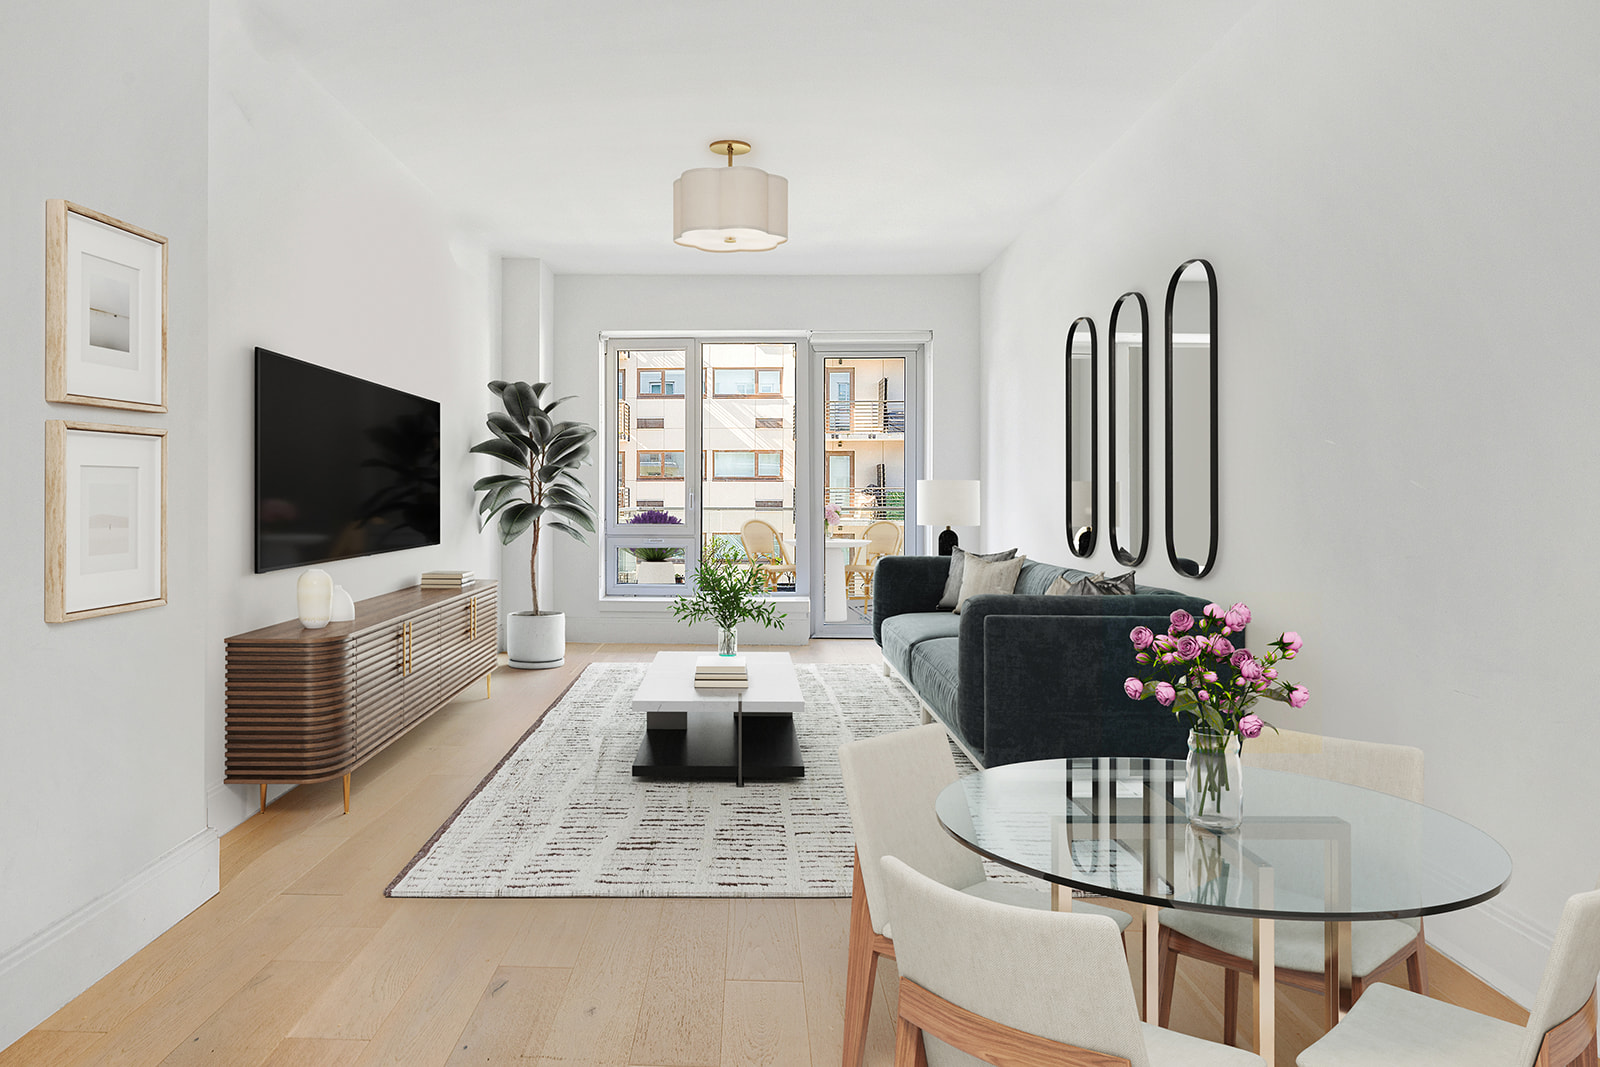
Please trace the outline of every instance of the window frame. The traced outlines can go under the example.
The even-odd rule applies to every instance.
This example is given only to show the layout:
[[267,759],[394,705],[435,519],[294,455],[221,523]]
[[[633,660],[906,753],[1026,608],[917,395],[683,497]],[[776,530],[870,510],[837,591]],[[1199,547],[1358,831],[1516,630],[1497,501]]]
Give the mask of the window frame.
[[[723,366],[707,368],[710,387],[705,396],[709,399],[761,399],[784,402],[784,379],[782,367],[753,366]],[[716,379],[718,373],[728,371],[750,371],[756,392],[716,392]],[[774,392],[762,392],[760,388],[760,375],[765,372],[778,374],[778,389]]]
[[[635,367],[635,396],[639,399],[682,399],[687,397],[688,368],[652,367]],[[683,391],[678,393],[658,392],[645,392],[642,383],[642,377],[646,374],[660,374],[663,378],[663,390],[666,384],[665,375],[670,372],[678,372],[684,374]],[[686,352],[686,363],[689,356]]]
[[[635,450],[635,479],[639,481],[666,482],[681,482],[686,480],[687,472],[687,450],[670,449]],[[661,470],[665,471],[667,466],[664,457],[671,454],[682,456],[677,468],[683,472],[677,476],[662,474],[645,474],[641,457],[646,454],[663,457],[658,464]]]
[[[753,482],[784,481],[783,449],[717,449],[710,452],[711,473],[710,480],[722,482]],[[717,456],[733,454],[750,454],[753,458],[753,469],[756,473],[750,476],[721,475],[717,473]],[[776,456],[778,460],[778,473],[774,475],[760,475],[760,460],[761,456]]]

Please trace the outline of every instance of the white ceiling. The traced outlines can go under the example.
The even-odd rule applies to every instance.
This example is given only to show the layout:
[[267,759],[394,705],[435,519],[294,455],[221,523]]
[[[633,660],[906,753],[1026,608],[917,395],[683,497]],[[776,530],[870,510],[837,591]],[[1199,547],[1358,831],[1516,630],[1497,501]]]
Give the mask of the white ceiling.
[[[247,0],[246,20],[259,47],[297,60],[433,191],[465,232],[509,253],[538,256],[562,273],[965,273],[979,271],[1226,32],[1256,0],[566,0]],[[716,164],[706,144],[722,136],[748,140],[755,150],[740,161],[785,176],[790,182],[790,241],[765,253],[710,254],[672,244],[671,182],[683,169]]]

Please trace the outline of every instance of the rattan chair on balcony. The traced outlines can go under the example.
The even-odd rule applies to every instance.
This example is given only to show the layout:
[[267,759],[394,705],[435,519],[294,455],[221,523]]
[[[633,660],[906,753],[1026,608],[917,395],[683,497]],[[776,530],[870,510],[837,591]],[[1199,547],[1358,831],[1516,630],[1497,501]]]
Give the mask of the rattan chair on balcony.
[[846,589],[852,588],[860,580],[866,606],[870,607],[872,595],[873,571],[877,560],[883,556],[896,554],[900,551],[902,536],[901,523],[885,520],[880,520],[868,526],[864,532],[864,538],[870,542],[856,551],[856,560],[845,567]]
[[784,584],[794,585],[796,581],[796,570],[784,547],[783,542],[776,529],[764,520],[751,519],[742,526],[740,535],[747,558],[760,561],[769,578],[769,588]]

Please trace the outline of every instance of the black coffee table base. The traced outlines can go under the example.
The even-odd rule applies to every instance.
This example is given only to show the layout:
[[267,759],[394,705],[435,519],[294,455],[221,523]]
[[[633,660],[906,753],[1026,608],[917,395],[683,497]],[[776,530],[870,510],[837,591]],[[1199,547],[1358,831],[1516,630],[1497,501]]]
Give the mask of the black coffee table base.
[[[632,768],[633,776],[683,780],[735,781],[740,786],[747,780],[771,780],[804,777],[805,769],[792,717],[787,715],[729,715],[698,713],[688,715],[685,729],[647,729]],[[736,719],[743,719],[743,742],[741,759],[739,729]]]

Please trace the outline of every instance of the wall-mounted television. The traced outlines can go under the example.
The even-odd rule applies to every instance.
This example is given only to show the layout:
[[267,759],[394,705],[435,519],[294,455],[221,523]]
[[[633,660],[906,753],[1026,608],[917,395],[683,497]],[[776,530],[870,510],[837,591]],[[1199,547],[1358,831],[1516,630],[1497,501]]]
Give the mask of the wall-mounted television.
[[440,404],[428,399],[256,347],[255,476],[255,569],[257,573],[438,544],[440,539]]

